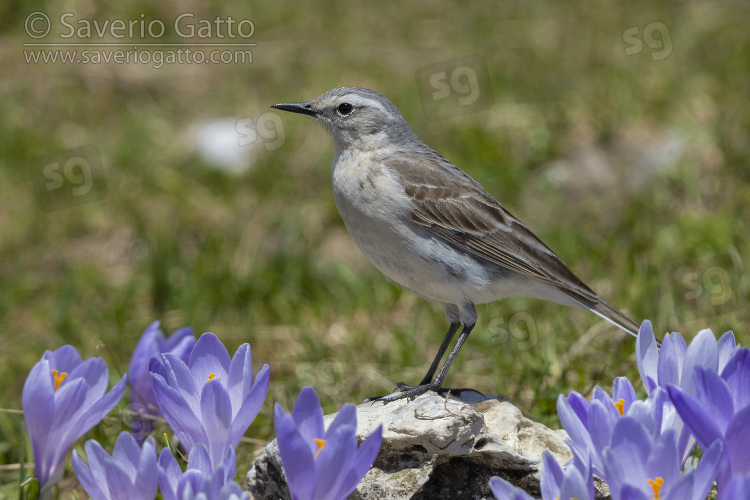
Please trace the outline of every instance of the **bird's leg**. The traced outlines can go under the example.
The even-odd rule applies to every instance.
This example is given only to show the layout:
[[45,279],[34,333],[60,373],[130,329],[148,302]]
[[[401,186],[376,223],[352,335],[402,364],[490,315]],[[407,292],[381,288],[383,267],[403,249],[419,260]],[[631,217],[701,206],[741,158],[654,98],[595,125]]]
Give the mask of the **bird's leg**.
[[447,359],[434,381],[431,384],[436,391],[440,389],[444,380],[453,361],[465,341],[475,325],[470,323],[469,325],[465,325]]
[[[444,338],[436,356],[433,361],[427,373],[419,385],[420,386],[429,384],[431,382],[435,372],[443,356],[454,336],[460,325],[460,322],[454,322],[450,324],[449,329]],[[397,383],[397,387],[402,390],[407,390],[412,389],[416,386],[410,386],[401,382]]]
[[[435,380],[406,390],[405,391],[377,399],[385,404],[390,402],[405,398],[412,400],[424,393],[430,390],[439,391],[451,365],[457,354],[473,328],[474,324],[465,325],[448,357],[439,372]],[[427,374],[431,375],[432,369]]]

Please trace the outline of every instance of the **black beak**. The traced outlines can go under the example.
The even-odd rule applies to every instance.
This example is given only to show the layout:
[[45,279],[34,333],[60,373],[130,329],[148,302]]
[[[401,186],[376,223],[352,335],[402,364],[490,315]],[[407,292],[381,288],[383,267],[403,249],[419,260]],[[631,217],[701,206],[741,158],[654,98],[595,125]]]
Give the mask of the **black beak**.
[[316,116],[318,113],[317,111],[312,109],[310,102],[300,102],[298,103],[285,103],[275,104],[271,106],[273,108],[291,112],[304,114],[312,116]]

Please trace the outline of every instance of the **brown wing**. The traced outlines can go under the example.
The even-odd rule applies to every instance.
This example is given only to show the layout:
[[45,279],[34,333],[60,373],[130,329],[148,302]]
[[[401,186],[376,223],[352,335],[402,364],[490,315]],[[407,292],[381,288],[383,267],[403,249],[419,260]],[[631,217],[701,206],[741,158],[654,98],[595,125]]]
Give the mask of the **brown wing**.
[[540,240],[527,228],[507,211],[474,179],[434,151],[420,155],[398,155],[384,161],[384,165],[397,174],[404,186],[406,193],[413,201],[411,220],[460,249],[518,273],[550,283],[590,307],[599,302],[597,295],[568,269],[562,261]]

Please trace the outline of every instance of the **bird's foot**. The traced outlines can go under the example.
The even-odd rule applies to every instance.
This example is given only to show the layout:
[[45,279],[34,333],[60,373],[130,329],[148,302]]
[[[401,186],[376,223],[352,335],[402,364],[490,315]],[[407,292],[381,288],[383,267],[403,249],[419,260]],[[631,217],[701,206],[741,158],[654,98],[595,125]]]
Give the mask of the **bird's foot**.
[[374,401],[381,402],[385,404],[402,399],[407,399],[407,401],[411,401],[415,399],[419,396],[429,391],[440,392],[440,384],[433,382],[416,386],[411,386],[399,381],[397,385],[397,392],[390,395],[374,399]]

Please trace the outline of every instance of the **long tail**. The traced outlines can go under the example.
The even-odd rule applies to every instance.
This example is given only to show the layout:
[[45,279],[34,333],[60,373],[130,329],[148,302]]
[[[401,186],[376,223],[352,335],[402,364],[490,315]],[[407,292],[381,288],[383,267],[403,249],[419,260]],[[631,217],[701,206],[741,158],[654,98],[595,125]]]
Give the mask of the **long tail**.
[[638,325],[623,313],[602,300],[600,300],[597,304],[590,308],[590,311],[632,335],[637,336],[639,329]]

